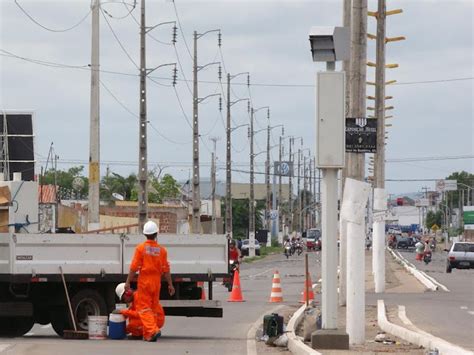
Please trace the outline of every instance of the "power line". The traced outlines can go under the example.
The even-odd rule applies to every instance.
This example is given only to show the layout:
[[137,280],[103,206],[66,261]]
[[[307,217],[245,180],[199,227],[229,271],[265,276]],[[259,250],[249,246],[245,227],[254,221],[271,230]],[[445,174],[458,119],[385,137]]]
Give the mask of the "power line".
[[39,22],[31,15],[19,4],[18,0],[14,0],[14,2],[21,11],[34,23],[40,27],[48,31],[57,33],[66,32],[71,30],[77,27],[83,23],[91,13],[92,9],[90,9],[84,17],[80,19],[80,21],[74,25],[68,28],[64,29],[53,29],[43,25]]
[[[9,55],[1,54],[0,55],[14,58],[42,65],[53,67],[76,69],[87,69],[88,65],[77,66],[54,62],[34,59],[29,58],[17,55],[4,49],[0,49],[2,51]],[[461,81],[473,80],[474,77],[466,77],[464,78],[460,78],[442,79],[426,81],[417,81],[395,83],[391,85],[410,85],[432,83],[437,83]],[[251,83],[249,87],[250,92],[250,86],[271,87],[286,87],[290,88],[294,87],[309,88],[314,88],[314,85],[310,84],[291,84]],[[99,72],[109,74],[113,74],[125,76],[138,76],[139,74],[128,73],[101,69]],[[219,81],[204,80],[200,80],[197,82],[204,84],[219,84]],[[241,86],[247,86],[249,83],[238,82],[234,82],[230,85]],[[173,79],[153,76],[154,79],[165,80],[171,81]],[[192,82],[192,80],[186,79],[177,79],[177,81],[181,81]],[[251,103],[252,101],[252,97],[250,97]]]
[[387,159],[384,161],[388,163],[407,162],[427,161],[442,160],[448,160],[469,159],[473,159],[474,155],[458,155],[456,156],[437,156],[425,157],[403,158],[399,158]]
[[193,59],[193,55],[191,53],[190,49],[188,45],[183,31],[183,27],[180,19],[175,1],[176,0],[172,0],[175,14],[179,27],[179,29],[183,38],[183,41],[187,50],[188,53],[191,59]]
[[[134,11],[136,7],[137,1],[135,0],[133,4],[133,5],[128,4],[124,1],[122,1],[122,3],[127,9],[128,13],[127,14],[120,17],[114,16],[102,7],[101,9],[110,17],[114,19],[121,20],[126,18],[129,16],[133,16],[132,12]],[[131,7],[130,11],[129,9],[128,11],[128,7]],[[106,3],[102,3],[102,5],[104,4]]]
[[112,33],[117,42],[124,53],[128,58],[134,65],[137,68],[135,69],[139,69],[138,65],[128,52],[122,43],[113,29],[103,9],[101,9],[101,12],[106,22],[108,27]]
[[[139,119],[140,117],[131,110],[117,98],[115,94],[106,86],[102,80],[100,80],[101,85],[102,85],[113,99],[125,110],[131,115],[136,118]],[[167,137],[163,134],[155,127],[151,121],[150,120],[149,124],[152,129],[161,137],[167,141],[174,144],[179,145],[188,144],[191,142],[178,142],[171,139]]]

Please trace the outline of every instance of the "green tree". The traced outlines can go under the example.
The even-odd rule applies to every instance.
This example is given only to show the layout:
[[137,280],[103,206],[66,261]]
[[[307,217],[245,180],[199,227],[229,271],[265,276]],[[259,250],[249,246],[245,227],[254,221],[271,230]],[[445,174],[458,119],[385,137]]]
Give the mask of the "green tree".
[[122,176],[116,173],[111,173],[111,174],[102,178],[101,185],[101,197],[105,200],[112,200],[112,194],[117,193],[123,196],[125,200],[137,201],[137,176],[133,173],[127,176]]
[[169,174],[166,174],[160,179],[154,176],[150,176],[150,185],[149,200],[150,202],[161,203],[165,200],[170,199],[174,199],[179,198],[181,193],[180,186],[176,180]]
[[[73,190],[77,192],[81,196],[88,196],[88,178],[84,176],[84,166],[76,166],[70,168],[67,170],[57,170],[56,172],[53,170],[49,170],[45,172],[41,179],[40,183],[43,185],[47,185],[49,184],[54,185],[55,181],[59,187],[65,189],[72,191]],[[79,178],[83,180],[83,186],[78,191],[74,188],[78,186],[73,186],[73,182],[75,178]]]
[[432,211],[428,211],[426,217],[426,219],[425,224],[427,228],[431,229],[435,224],[439,227],[443,226],[442,225],[442,218],[443,212],[441,211],[434,212]]
[[[233,199],[232,202],[232,216],[233,234],[234,238],[241,239],[245,239],[248,237],[249,221],[249,199]],[[257,201],[255,210],[256,214],[255,225],[256,230],[262,229],[263,225],[260,217],[265,209],[265,201]],[[226,207],[224,201],[221,206],[222,207],[223,215],[225,215],[225,211]]]
[[464,204],[469,193],[472,193],[471,188],[474,188],[474,174],[471,174],[465,171],[461,171],[459,172],[455,172],[448,176],[445,180],[456,180],[458,184],[456,191],[449,191],[449,201],[453,208],[457,208],[462,197],[464,194]]

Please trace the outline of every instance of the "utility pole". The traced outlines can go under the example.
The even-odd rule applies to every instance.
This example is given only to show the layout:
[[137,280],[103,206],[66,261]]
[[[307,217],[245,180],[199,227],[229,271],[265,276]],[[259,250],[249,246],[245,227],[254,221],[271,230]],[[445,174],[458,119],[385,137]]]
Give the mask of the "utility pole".
[[376,49],[376,69],[375,80],[376,84],[375,89],[375,116],[377,120],[377,150],[375,154],[374,165],[374,175],[375,187],[380,188],[385,188],[385,51],[386,45],[385,41],[386,35],[386,4],[385,0],[378,0],[377,22]]
[[305,231],[307,227],[306,228],[307,216],[307,209],[306,198],[307,192],[306,194],[307,186],[307,173],[306,156],[304,156],[303,159],[303,187],[302,200],[303,200],[301,205],[302,209],[300,212],[304,211],[304,214],[299,218],[302,218],[302,231]]
[[[347,245],[346,224],[344,220],[340,219],[340,232],[339,265],[340,269],[339,280],[339,306],[346,306],[346,271]],[[346,59],[343,63],[343,70],[346,74],[345,89],[346,106],[345,109],[346,117],[349,117],[350,112],[351,86],[352,77],[351,66],[351,61]],[[345,159],[345,167],[341,170],[342,180],[341,187],[344,192],[344,186],[345,180],[348,175],[349,166],[353,166],[352,162],[358,153],[353,153],[347,152]],[[343,7],[343,26],[351,28],[351,24],[352,0],[344,0]],[[341,194],[341,201],[343,197],[343,194]]]
[[231,164],[231,117],[230,86],[231,76],[229,72],[227,75],[227,102],[226,129],[226,205],[225,209],[226,213],[226,219],[225,221],[227,238],[232,239],[232,206],[231,183],[232,179]]
[[310,204],[314,206],[312,210],[313,210],[313,212],[310,212],[309,224],[309,228],[313,228],[314,226],[313,221],[314,223],[314,221],[313,217],[315,208],[316,207],[314,204],[314,199],[313,178],[312,159],[310,156],[309,163],[309,179],[308,184],[309,182],[310,198]]
[[198,79],[197,56],[197,42],[198,36],[196,31],[194,31],[193,38],[194,47],[193,64],[193,184],[192,207],[192,232],[197,234],[201,234],[200,212],[201,210],[200,187],[199,162],[199,137],[198,114]]
[[283,138],[280,134],[279,141],[279,159],[280,169],[278,178],[279,180],[278,202],[278,206],[279,224],[279,231],[283,233],[283,222],[282,209],[281,207],[283,202],[282,193],[282,177],[281,172],[282,152],[282,140]]
[[99,210],[99,206],[100,202],[99,198],[100,170],[100,81],[100,70],[100,31],[99,21],[100,15],[100,0],[94,0],[91,5],[92,9],[92,34],[91,57],[91,85],[90,108],[90,134],[89,177],[89,188],[88,197],[89,201],[88,208],[88,230],[100,229]]
[[147,167],[147,121],[146,88],[146,77],[147,73],[146,68],[146,39],[145,6],[145,0],[141,0],[141,18],[140,41],[140,109],[139,132],[139,169],[138,178],[139,182],[138,205],[138,211],[139,217],[138,219],[139,227],[140,232],[147,220],[148,195],[147,188],[147,180],[148,176]]
[[255,112],[252,106],[250,117],[250,185],[249,208],[249,245],[250,243],[249,252],[249,257],[255,256],[255,216],[254,193],[254,114]]
[[[194,31],[193,36],[193,126],[192,124],[193,132],[193,182],[192,205],[192,232],[196,234],[201,234],[201,224],[200,220],[201,206],[200,185],[199,146],[199,129],[198,108],[198,104],[207,98],[213,96],[220,96],[220,94],[212,94],[200,99],[198,96],[198,71],[208,66],[215,64],[221,64],[218,62],[209,63],[202,66],[198,66],[197,47],[197,43],[198,39],[211,32],[218,32],[218,46],[221,47],[221,37],[220,30],[216,29],[217,30],[210,30],[200,34]],[[220,74],[221,72],[219,69],[219,79],[221,78]]]
[[267,119],[268,123],[267,128],[267,151],[265,168],[266,168],[265,172],[266,192],[266,213],[265,217],[266,225],[266,229],[269,230],[271,229],[270,221],[271,201],[270,178],[270,134],[271,132],[269,110],[268,112]]
[[216,215],[216,202],[215,204],[216,198],[215,194],[216,186],[216,144],[219,139],[218,137],[214,137],[210,138],[213,143],[213,150],[211,160],[211,183],[212,187],[211,188],[212,210],[212,234],[217,234]]
[[296,195],[298,200],[297,207],[297,215],[296,213],[297,219],[297,232],[301,232],[301,193],[300,189],[301,167],[301,149],[298,149],[298,159],[297,186],[297,193]]
[[[290,171],[289,180],[289,197],[288,195],[289,206],[288,231],[289,234],[291,234],[293,230],[293,212],[292,185],[292,174]],[[292,147],[294,140],[292,136],[289,140],[289,160],[291,165],[293,165]]]

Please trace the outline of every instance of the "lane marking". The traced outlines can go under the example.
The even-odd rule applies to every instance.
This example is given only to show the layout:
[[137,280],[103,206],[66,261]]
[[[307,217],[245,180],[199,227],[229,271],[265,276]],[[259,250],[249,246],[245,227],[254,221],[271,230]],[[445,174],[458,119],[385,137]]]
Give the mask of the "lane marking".
[[471,315],[474,315],[474,311],[469,311],[467,312]]
[[32,336],[35,334],[33,332],[29,332],[25,334],[23,335],[25,336]]
[[45,325],[41,326],[42,329],[47,329],[52,328],[52,325],[50,324]]
[[461,306],[460,309],[462,310],[466,310],[469,308],[466,306]]
[[274,270],[275,269],[271,268],[269,269],[268,269],[264,271],[253,275],[250,275],[247,277],[252,278],[253,278],[264,274],[269,272],[270,271]]

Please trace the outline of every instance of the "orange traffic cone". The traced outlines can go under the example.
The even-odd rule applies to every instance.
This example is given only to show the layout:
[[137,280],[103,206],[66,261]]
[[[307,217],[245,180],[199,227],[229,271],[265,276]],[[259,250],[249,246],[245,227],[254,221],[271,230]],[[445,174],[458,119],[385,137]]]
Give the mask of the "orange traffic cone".
[[302,297],[300,301],[300,303],[306,303],[307,293],[309,302],[314,300],[314,293],[313,291],[311,278],[309,272],[308,274],[307,283],[305,280],[305,285],[304,290],[302,293]]
[[244,302],[240,285],[240,282],[239,273],[237,269],[234,274],[233,284],[232,291],[229,297],[228,302]]
[[272,288],[269,302],[274,303],[283,302],[282,292],[280,280],[280,275],[277,269],[275,271],[272,282]]
[[204,286],[204,282],[199,282],[198,281],[197,286],[201,288],[202,292],[201,293],[201,300],[206,300],[206,295]]

